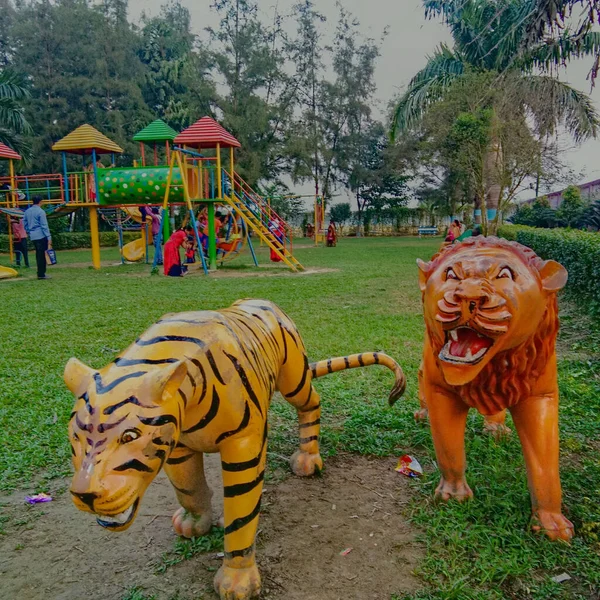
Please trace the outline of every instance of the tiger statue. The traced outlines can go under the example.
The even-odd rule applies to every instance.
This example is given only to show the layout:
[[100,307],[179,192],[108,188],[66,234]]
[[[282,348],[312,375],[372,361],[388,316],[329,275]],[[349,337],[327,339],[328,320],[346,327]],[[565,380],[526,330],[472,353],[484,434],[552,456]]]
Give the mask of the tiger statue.
[[473,496],[465,478],[464,436],[468,410],[472,407],[488,418],[490,424],[503,425],[505,412],[509,409],[522,444],[532,505],[532,526],[535,531],[543,531],[550,539],[570,540],[574,534],[573,524],[561,513],[561,488],[559,475],[558,390],[555,343],[559,327],[557,293],[566,284],[568,275],[564,267],[555,261],[544,261],[530,249],[517,243],[496,238],[475,237],[442,250],[429,262],[418,261],[420,287],[422,292],[426,332],[419,392],[423,409],[428,411],[437,459],[442,476],[435,495],[445,501],[451,499],[464,500]]
[[168,314],[159,320],[111,363],[98,372],[72,357],[66,365],[63,380],[77,399],[70,420],[69,431],[74,469],[70,492],[77,508],[96,514],[98,524],[112,531],[124,531],[136,518],[144,492],[163,466],[181,505],[172,518],[175,531],[186,538],[206,534],[212,526],[211,493],[204,476],[203,453],[220,453],[224,488],[225,558],[213,582],[221,600],[253,598],[260,593],[260,577],[255,560],[255,546],[266,460],[269,403],[276,389],[298,410],[300,447],[291,459],[292,469],[297,476],[309,476],[322,469],[323,463],[319,452],[320,398],[312,383],[315,378],[346,369],[381,364],[394,371],[395,383],[390,395],[391,404],[404,393],[406,382],[402,369],[391,357],[379,352],[354,355],[310,364],[300,334],[291,319],[275,304],[262,300],[241,300],[224,310]]

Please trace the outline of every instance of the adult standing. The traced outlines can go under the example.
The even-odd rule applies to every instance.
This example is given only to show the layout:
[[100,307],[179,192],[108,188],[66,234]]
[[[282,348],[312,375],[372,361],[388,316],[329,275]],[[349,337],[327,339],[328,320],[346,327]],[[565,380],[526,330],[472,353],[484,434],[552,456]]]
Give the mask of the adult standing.
[[17,266],[21,266],[21,259],[22,257],[26,268],[30,267],[29,263],[27,241],[27,235],[21,218],[11,218],[11,225],[16,256],[16,262]]
[[37,195],[33,197],[33,206],[27,209],[24,214],[23,223],[25,230],[35,247],[36,252],[37,274],[38,279],[47,279],[51,278],[46,274],[46,251],[52,244],[46,213],[40,206],[42,200],[41,196]]

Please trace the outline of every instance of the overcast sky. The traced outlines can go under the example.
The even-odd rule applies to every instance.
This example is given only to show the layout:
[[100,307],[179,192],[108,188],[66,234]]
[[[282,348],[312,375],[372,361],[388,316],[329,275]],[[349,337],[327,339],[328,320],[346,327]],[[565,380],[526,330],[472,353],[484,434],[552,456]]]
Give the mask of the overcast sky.
[[[438,21],[428,21],[424,19],[421,0],[343,0],[343,5],[361,22],[361,28],[365,35],[379,39],[385,27],[391,28],[383,45],[376,75],[378,107],[383,111],[391,98],[404,88],[414,74],[426,64],[427,57],[441,41],[451,42],[447,28]],[[581,172],[585,180],[600,179],[600,141],[592,140],[577,149],[567,137],[562,142],[567,149],[565,157],[577,172]],[[201,33],[204,27],[217,25],[218,19],[210,7],[212,0],[182,0],[182,4],[189,8],[192,18],[192,25],[196,33]],[[562,74],[562,78],[583,91],[589,92],[589,83],[585,79],[592,63],[590,59],[575,62]],[[130,0],[130,17],[136,21],[144,10],[149,15],[157,15],[164,0]],[[266,18],[272,17],[276,3],[281,14],[289,12],[296,0],[259,0],[259,9]],[[333,27],[336,20],[336,0],[317,0],[318,10],[325,15]],[[600,110],[600,82],[591,95]]]

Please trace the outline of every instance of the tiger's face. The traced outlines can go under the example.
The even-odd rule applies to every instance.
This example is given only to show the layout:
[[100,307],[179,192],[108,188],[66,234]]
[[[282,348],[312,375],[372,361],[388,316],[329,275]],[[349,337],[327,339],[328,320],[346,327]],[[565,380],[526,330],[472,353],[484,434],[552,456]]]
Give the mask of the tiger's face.
[[73,465],[75,470],[70,489],[73,501],[80,510],[95,513],[99,525],[114,531],[122,531],[128,528],[136,518],[141,500],[148,486],[160,470],[179,439],[182,408],[177,392],[187,372],[186,364],[180,362],[147,373],[139,372],[119,377],[109,370],[95,371],[76,359],[70,359],[65,369],[64,378],[67,385],[77,398],[70,421],[69,428]]
[[532,337],[537,331],[546,312],[549,296],[563,287],[567,278],[566,269],[554,261],[540,262],[539,269],[527,263],[506,243],[500,243],[492,237],[484,241],[459,245],[442,254],[440,259],[431,263],[419,262],[420,279],[427,330],[446,382],[459,387],[473,381],[490,361],[500,353],[516,348]]

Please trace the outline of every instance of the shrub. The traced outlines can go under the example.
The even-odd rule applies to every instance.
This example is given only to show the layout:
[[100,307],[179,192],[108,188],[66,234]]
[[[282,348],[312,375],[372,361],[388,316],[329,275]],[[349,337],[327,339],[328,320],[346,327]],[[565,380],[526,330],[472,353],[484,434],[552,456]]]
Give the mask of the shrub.
[[589,303],[591,311],[596,313],[600,311],[600,234],[575,230],[557,229],[548,230],[524,226],[501,226],[498,235],[507,239],[516,241],[531,248],[540,256],[545,259],[553,259],[564,265],[569,273],[568,291],[579,299]]
[[[52,235],[53,248],[58,251],[82,248],[91,248],[91,236],[89,232],[63,232],[61,233],[56,233]],[[101,247],[113,247],[118,246],[118,232],[101,232],[99,233]],[[9,244],[8,235],[0,235],[0,253],[8,253],[9,249]],[[123,242],[126,244],[139,238],[140,234],[136,232],[123,232]],[[33,250],[33,244],[29,242],[30,249]]]

